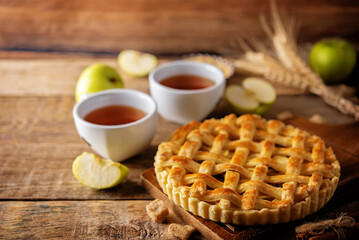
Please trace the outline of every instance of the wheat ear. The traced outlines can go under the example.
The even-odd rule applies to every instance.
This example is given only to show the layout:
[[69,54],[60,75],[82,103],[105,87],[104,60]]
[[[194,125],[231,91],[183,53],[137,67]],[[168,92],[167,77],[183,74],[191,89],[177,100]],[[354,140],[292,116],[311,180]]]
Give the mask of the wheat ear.
[[297,26],[294,18],[292,18],[284,24],[280,16],[275,2],[271,0],[272,20],[272,27],[268,24],[264,16],[260,16],[260,22],[264,31],[271,41],[272,49],[266,48],[264,43],[252,37],[237,39],[238,45],[245,52],[240,59],[234,59],[233,63],[237,71],[249,74],[259,75],[270,81],[279,83],[291,87],[298,88],[302,90],[306,90],[323,98],[326,103],[336,108],[345,114],[354,116],[355,120],[359,120],[359,106],[349,100],[344,98],[339,94],[328,88],[317,74],[313,72],[303,59],[300,56],[295,39],[297,32]]

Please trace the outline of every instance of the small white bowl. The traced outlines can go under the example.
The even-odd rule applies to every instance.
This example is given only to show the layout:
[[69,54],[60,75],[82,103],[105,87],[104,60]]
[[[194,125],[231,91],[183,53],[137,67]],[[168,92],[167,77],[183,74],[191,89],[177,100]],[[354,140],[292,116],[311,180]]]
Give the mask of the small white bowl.
[[[120,162],[133,156],[139,153],[148,147],[156,131],[157,125],[157,108],[155,103],[150,96],[140,91],[127,89],[112,89],[90,94],[75,105],[73,109],[73,116],[76,127],[79,134],[91,147],[95,151],[100,155],[105,158]],[[146,113],[145,117],[130,123],[118,125],[103,125],[95,124],[85,121],[84,118],[89,112],[99,108],[113,105],[125,105],[139,109]]]
[[[222,71],[213,65],[198,62],[181,60],[179,61],[174,61],[161,65],[152,71],[149,75],[149,84],[151,96],[153,97],[157,104],[159,114],[168,121],[180,124],[185,124],[193,120],[201,121],[214,109],[223,95],[225,84],[225,78]],[[177,75],[194,75],[206,78],[212,80],[215,84],[206,88],[194,90],[188,90],[176,89],[164,86],[160,82],[165,79]]]

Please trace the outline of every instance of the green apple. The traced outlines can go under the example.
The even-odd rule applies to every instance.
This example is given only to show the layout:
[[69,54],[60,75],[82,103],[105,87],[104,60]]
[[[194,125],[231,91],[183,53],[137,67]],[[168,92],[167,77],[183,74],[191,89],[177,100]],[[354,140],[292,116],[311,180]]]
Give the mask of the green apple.
[[123,88],[124,86],[122,79],[116,70],[106,65],[100,64],[93,64],[84,69],[79,78],[76,86],[75,95],[76,101],[79,101],[81,95],[100,91],[115,88]]
[[122,164],[111,161],[113,160],[104,159],[94,154],[90,153],[84,152],[74,160],[72,167],[73,174],[79,182],[86,186],[97,189],[104,189],[113,187],[117,185],[121,182],[128,176],[129,172],[128,168]]
[[319,74],[325,83],[339,83],[346,79],[353,70],[355,66],[356,60],[356,53],[355,49],[351,44],[344,40],[340,39],[333,38],[331,39],[324,39],[314,44],[314,45],[311,49],[309,57],[310,65],[315,72]]
[[252,113],[262,115],[266,113],[272,106],[276,99],[276,92],[272,85],[263,79],[251,77],[243,80],[242,86],[238,85],[229,85],[226,89],[225,94],[225,98],[231,107],[236,113],[241,114]]
[[128,75],[136,77],[143,77],[147,76],[150,72],[152,70],[157,66],[158,62],[157,57],[151,54],[145,53],[139,51],[133,50],[127,49],[129,50],[123,50],[118,56],[118,63],[122,71],[126,73]]

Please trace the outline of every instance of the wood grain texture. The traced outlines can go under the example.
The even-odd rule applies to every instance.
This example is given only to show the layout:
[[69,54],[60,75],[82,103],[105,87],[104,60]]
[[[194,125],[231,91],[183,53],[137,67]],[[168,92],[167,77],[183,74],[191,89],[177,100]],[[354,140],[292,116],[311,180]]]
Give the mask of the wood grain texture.
[[[7,50],[25,50],[48,51],[112,53],[128,48],[133,48],[159,54],[178,53],[201,51],[228,52],[232,38],[236,36],[251,33],[264,35],[259,23],[259,15],[263,13],[269,15],[269,0],[234,0],[224,1],[212,0],[208,1],[202,0],[188,1],[184,2],[179,0],[160,0],[156,1],[136,0],[130,2],[125,0],[109,0],[105,1],[85,0],[63,1],[59,0],[43,1],[38,0],[12,1],[0,0],[0,22],[5,23],[0,26],[0,49]],[[307,0],[297,1],[277,0],[280,10],[286,14],[296,17],[301,23],[302,29],[300,36],[300,41],[313,41],[323,37],[332,36],[340,36],[356,42],[359,42],[359,2],[350,0],[335,0],[331,1],[319,0],[311,1]]]
[[[140,201],[57,201],[23,202],[19,201],[11,202],[0,202],[0,239],[168,239],[175,240],[176,238],[167,233],[167,228],[170,223],[174,223],[183,224],[182,220],[171,212],[168,218],[167,222],[161,224],[152,222],[146,213],[145,207],[150,201]],[[193,235],[193,239],[203,239],[198,232]]]
[[[131,170],[129,178],[117,187],[109,190],[97,191],[84,187],[74,178],[71,170],[73,159],[84,151],[92,150],[81,140],[76,131],[72,117],[73,97],[6,97],[0,99],[0,107],[1,111],[0,118],[0,199],[149,199],[150,197],[140,185],[138,176],[143,169],[152,165],[156,145],[158,141],[163,141],[163,137],[168,137],[169,133],[161,131],[157,134],[152,145],[142,153],[124,162]],[[162,125],[169,131],[177,126],[163,121]]]
[[[269,14],[269,0],[230,0],[226,1],[210,0],[196,0],[192,1],[168,0],[149,1],[143,0],[108,0],[104,1],[90,0],[63,1],[59,0],[0,0],[0,197],[0,239],[172,239],[166,233],[167,224],[152,223],[145,213],[145,206],[152,198],[141,185],[139,177],[143,170],[152,167],[157,145],[167,139],[178,126],[160,118],[157,132],[150,146],[142,153],[123,162],[130,170],[130,174],[126,180],[115,188],[99,191],[82,186],[74,177],[71,170],[72,160],[84,151],[92,151],[79,137],[74,126],[71,113],[74,103],[74,88],[78,77],[83,69],[92,63],[102,62],[119,70],[116,60],[117,55],[122,49],[132,48],[150,52],[162,57],[161,62],[181,58],[183,53],[202,52],[234,53],[230,43],[234,37],[252,34],[263,36],[263,32],[258,23],[259,13]],[[300,43],[313,42],[320,38],[335,35],[348,39],[355,43],[359,43],[359,2],[350,0],[331,0],[297,1],[277,0],[281,12],[295,17],[303,23],[299,37]],[[353,120],[328,107],[319,97],[305,95],[281,95],[266,117],[273,118],[281,111],[288,110],[298,116],[308,118],[315,113],[320,113],[329,123],[347,123]],[[148,93],[147,78],[134,79],[121,73],[127,88],[137,89]],[[209,117],[222,117],[231,112],[223,99]],[[275,235],[267,239],[289,239],[294,237],[293,225],[285,228],[292,230],[286,238]],[[278,94],[299,94],[285,88],[277,87]],[[341,204],[347,200],[345,193],[352,190],[352,185],[342,192],[342,200],[336,198]],[[239,83],[243,77],[235,75],[227,83]],[[347,182],[359,186],[353,175]],[[204,239],[197,231],[192,239]],[[169,221],[181,221],[172,214]],[[358,138],[354,134],[353,143]]]
[[[101,63],[106,64],[118,70],[124,82],[125,88],[135,89],[149,93],[148,81],[147,78],[133,78],[123,73],[119,68],[116,61],[116,56],[110,57],[91,57],[80,55],[56,54],[57,58],[48,58],[48,54],[28,53],[24,55],[21,53],[12,55],[4,52],[0,52],[0,73],[1,77],[0,86],[0,96],[64,96],[73,97],[77,80],[83,70],[92,63]],[[308,118],[315,114],[320,114],[330,123],[343,123],[353,121],[351,117],[345,116],[338,111],[324,103],[319,97],[308,95],[294,89],[288,88],[281,85],[274,85],[278,95],[288,95],[290,96],[279,96],[272,111],[268,114],[268,118],[275,118],[278,113],[285,110],[290,111],[296,115],[304,118]],[[227,85],[234,84],[240,84],[244,77],[243,75],[234,75],[231,79],[227,80]],[[222,109],[222,114],[214,115],[220,117],[231,111],[223,100],[217,109]],[[170,58],[160,58],[158,63],[162,64],[173,60],[184,59],[181,57],[172,57]],[[13,58],[20,55],[20,59]],[[299,95],[292,98],[290,95]]]
[[[64,96],[70,96],[74,95],[76,83],[82,71],[88,66],[95,63],[101,63],[112,67],[119,72],[124,82],[125,88],[135,89],[149,93],[148,82],[148,78],[135,78],[127,75],[118,67],[117,60],[117,56],[107,57],[92,57],[77,55],[57,54],[57,58],[48,58],[46,54],[33,53],[33,55],[20,53],[16,55],[21,59],[12,58],[11,54],[7,54],[4,52],[0,52],[0,73],[2,77],[0,84],[0,95],[17,95]],[[279,85],[275,85],[277,93],[283,95],[303,94],[303,92],[294,89]],[[159,58],[159,65],[169,61],[183,59],[183,57],[176,57],[168,58]],[[235,75],[230,81],[231,83],[236,82],[240,82],[243,77]],[[27,58],[32,55],[32,59]]]
[[[159,118],[157,132],[150,146],[142,153],[123,162],[130,170],[130,174],[126,180],[115,188],[97,191],[83,186],[74,178],[71,169],[73,159],[84,151],[92,151],[78,136],[72,118],[72,108],[74,104],[74,87],[79,73],[89,64],[100,61],[116,68],[116,56],[96,56],[58,53],[54,54],[44,53],[36,54],[28,52],[14,53],[0,52],[0,201],[0,239],[56,239],[70,238],[75,239],[116,239],[121,238],[134,239],[143,237],[143,239],[157,239],[162,233],[163,227],[155,225],[147,220],[142,207],[153,197],[141,186],[139,177],[142,171],[152,166],[155,153],[159,143],[169,138],[171,133],[179,126]],[[275,118],[277,113],[287,110],[301,117],[308,118],[315,113],[321,114],[329,123],[350,123],[352,119],[327,106],[319,97],[308,95],[281,95],[265,118]],[[131,78],[122,74],[126,87],[140,90],[148,93],[148,84],[145,78]],[[232,112],[223,99],[209,117],[222,117]],[[239,83],[243,77],[234,75],[227,83]],[[161,58],[162,63],[175,58]]]
[[[139,175],[143,170],[152,166],[155,153],[159,143],[168,139],[172,133],[179,125],[168,122],[161,118],[159,119],[157,131],[151,144],[144,152],[124,162],[131,170],[129,177],[117,187],[109,190],[98,191],[87,188],[78,183],[73,176],[71,169],[73,159],[84,151],[92,150],[81,140],[76,131],[72,117],[72,108],[75,103],[73,96],[55,97],[38,97],[34,96],[22,97],[8,97],[0,97],[0,107],[1,111],[0,118],[0,199],[149,199],[150,197],[140,185]],[[285,107],[295,113],[306,112],[306,104],[327,118],[333,117],[337,121],[346,119],[333,109],[329,108],[317,98],[312,99],[304,96],[279,96],[278,103],[265,117],[274,118],[277,112],[283,111]],[[231,112],[223,99],[215,110],[207,117],[223,117]],[[319,135],[326,133],[322,131]]]
[[72,118],[71,111],[74,101],[72,97],[32,98],[12,98],[1,99],[0,135],[1,151],[0,174],[0,198],[5,199],[43,199],[64,199],[113,198],[117,199],[122,198],[149,198],[148,194],[139,186],[139,181],[136,177],[144,166],[150,166],[153,149],[149,148],[146,152],[124,163],[131,169],[129,179],[115,189],[100,191],[91,190],[80,185],[72,175],[71,166],[73,159],[82,152],[91,150],[77,135]]
[[[141,154],[123,162],[131,171],[128,179],[117,187],[109,190],[97,191],[84,187],[76,181],[71,172],[71,167],[73,159],[84,151],[92,150],[78,137],[72,118],[72,108],[75,104],[73,93],[77,77],[85,66],[98,61],[116,67],[116,61],[111,58],[64,58],[57,59],[36,59],[31,61],[23,59],[0,59],[0,73],[2,77],[0,84],[0,145],[0,199],[149,199],[150,197],[140,185],[138,176],[145,169],[152,166],[157,145],[168,138],[179,125],[167,122],[160,117],[157,132],[149,148]],[[307,118],[316,113],[320,114],[330,123],[343,123],[353,121],[348,117],[344,116],[334,109],[329,107],[319,97],[304,95],[297,96],[279,96],[271,111],[265,116],[269,118],[275,118],[277,114],[285,110],[289,110],[296,115]],[[144,78],[132,78],[122,74],[127,88],[137,89],[148,93],[148,81]],[[209,117],[219,118],[229,114],[231,110],[223,99]],[[242,79],[236,76],[229,80],[228,84],[239,83]],[[161,59],[162,63],[170,59]]]
[[148,92],[147,78],[139,79],[135,79],[124,74],[118,68],[116,57],[110,58],[65,58],[63,57],[59,59],[33,59],[30,61],[27,59],[4,59],[0,60],[0,72],[2,75],[2,79],[0,82],[0,95],[30,95],[53,96],[74,96],[76,83],[82,71],[88,66],[95,63],[101,63],[112,67],[119,71],[123,79],[126,88],[136,89],[141,91]]

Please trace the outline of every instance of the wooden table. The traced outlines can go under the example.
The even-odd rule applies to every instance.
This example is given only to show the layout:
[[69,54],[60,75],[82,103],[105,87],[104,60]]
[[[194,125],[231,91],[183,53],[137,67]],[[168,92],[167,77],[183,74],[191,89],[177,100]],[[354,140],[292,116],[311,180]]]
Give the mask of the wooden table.
[[[100,1],[92,0],[0,1],[0,214],[0,239],[166,239],[167,224],[152,223],[145,212],[145,206],[153,199],[140,184],[140,174],[146,169],[152,167],[157,145],[168,138],[177,125],[160,118],[157,131],[150,146],[140,154],[123,162],[131,170],[128,178],[115,188],[98,191],[83,186],[74,177],[71,170],[73,159],[84,151],[93,152],[78,136],[72,118],[72,109],[75,103],[74,96],[75,84],[80,73],[88,65],[99,62],[118,68],[115,57],[119,51],[130,48],[151,52],[161,57],[161,62],[177,59],[184,54],[196,52],[234,53],[229,43],[238,36],[250,33],[261,37],[265,34],[258,22],[259,14],[269,14],[269,1],[255,0],[239,0],[219,1],[197,0],[185,2],[181,1],[116,0]],[[300,43],[313,42],[328,36],[341,36],[358,44],[359,38],[359,25],[357,20],[359,15],[359,3],[349,0],[327,1],[323,0],[299,1],[276,0],[281,11],[298,18],[302,25],[302,31],[299,37]],[[303,94],[277,86],[278,99],[265,118],[275,118],[278,113],[287,110],[302,118],[308,118],[315,114],[321,114],[329,123],[338,124],[353,122],[352,118],[343,115],[323,102],[319,97]],[[147,79],[132,78],[122,74],[126,87],[149,93]],[[209,117],[222,117],[231,112],[223,99]],[[292,227],[275,234],[275,239],[292,239],[295,235]],[[342,203],[347,208],[358,201],[350,193]],[[239,82],[242,76],[234,75],[227,84]],[[183,222],[172,213],[171,222]],[[192,238],[197,239],[205,238],[197,231]],[[265,238],[271,238],[269,233]]]
[[[141,154],[123,162],[131,170],[128,178],[117,187],[107,190],[94,190],[81,185],[72,174],[71,166],[74,158],[84,151],[93,152],[78,136],[72,118],[72,110],[74,103],[74,89],[77,78],[84,67],[92,63],[101,62],[117,68],[115,55],[104,58],[86,57],[79,55],[64,55],[58,54],[53,58],[50,54],[26,53],[17,57],[12,54],[1,53],[0,66],[0,226],[0,239],[103,239],[160,239],[166,231],[167,224],[157,224],[152,222],[145,212],[145,206],[153,199],[140,184],[140,174],[146,169],[152,167],[157,145],[168,138],[177,125],[160,118],[156,134],[150,146]],[[347,123],[353,120],[325,104],[320,98],[310,95],[283,95],[287,90],[278,89],[280,94],[273,108],[265,117],[274,118],[278,112],[289,110],[299,117],[307,118],[318,112],[330,123]],[[132,78],[121,73],[125,82],[125,87],[140,90],[148,93],[148,83],[146,78]],[[221,117],[231,112],[223,99],[218,106],[209,117]],[[283,239],[289,236],[293,238],[293,228],[282,232]],[[236,75],[227,82],[232,83],[241,81],[241,77]],[[170,221],[181,222],[173,213]],[[204,239],[197,231],[193,239]],[[162,58],[161,62],[177,59]]]

